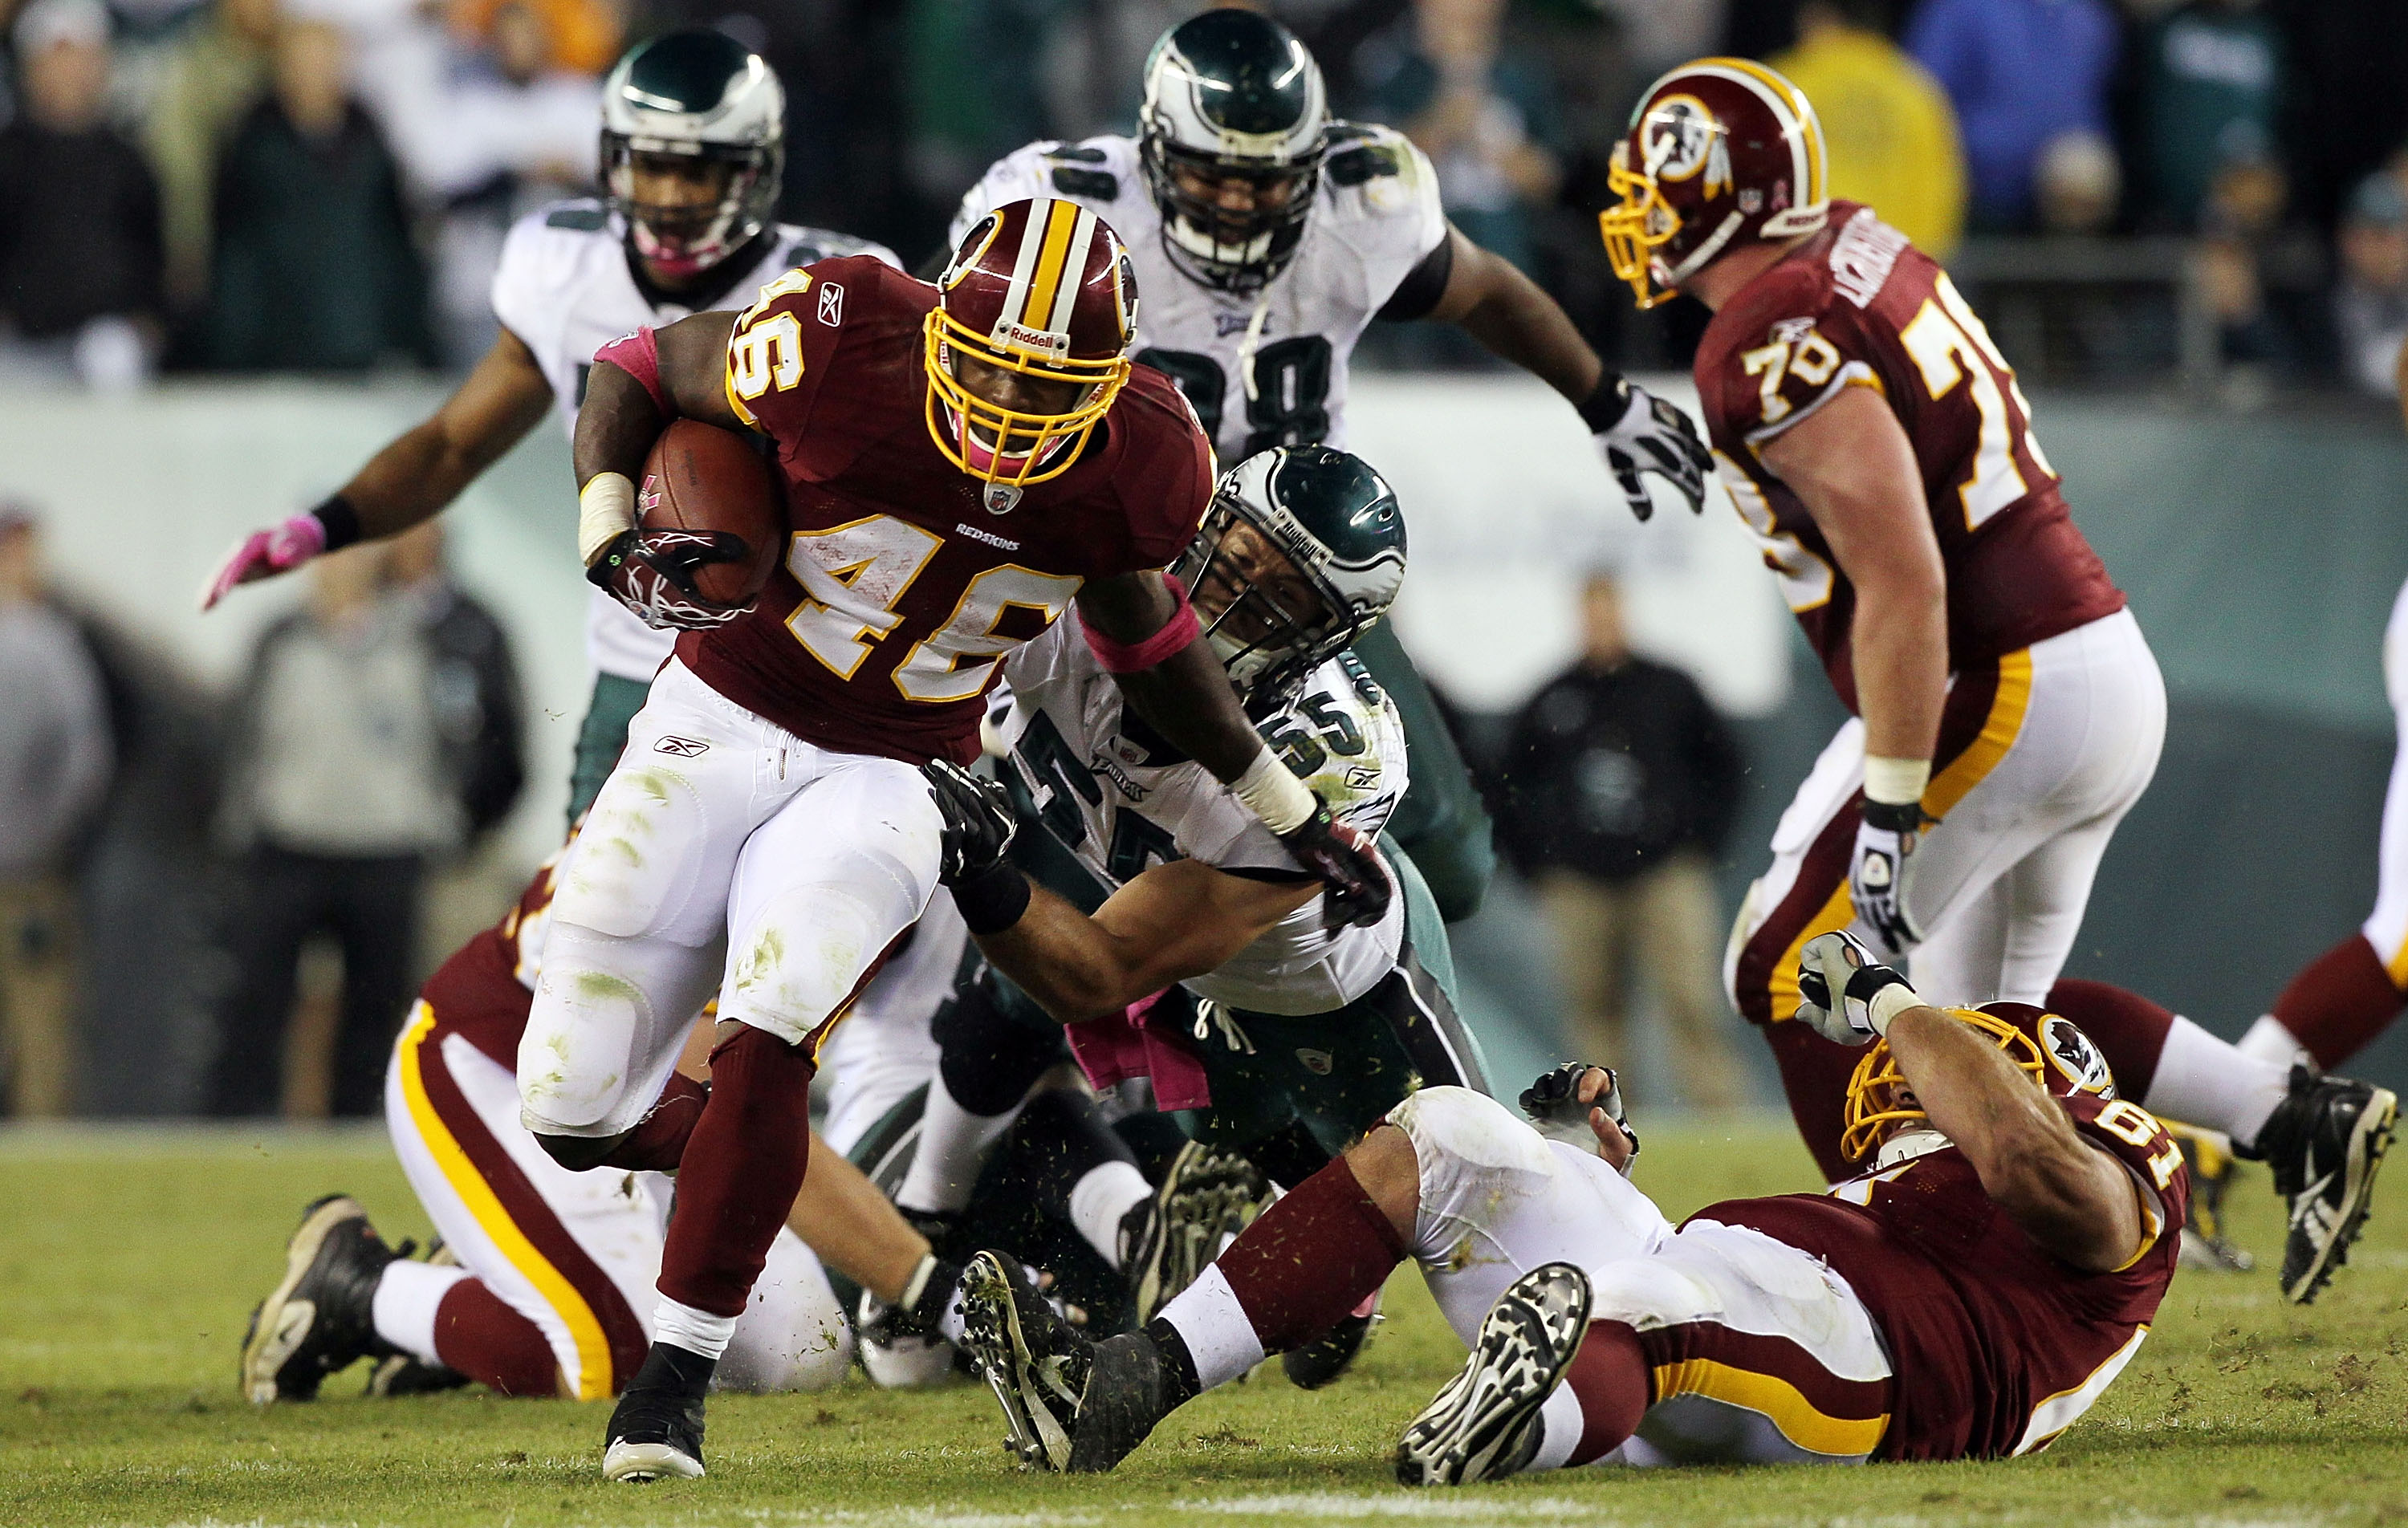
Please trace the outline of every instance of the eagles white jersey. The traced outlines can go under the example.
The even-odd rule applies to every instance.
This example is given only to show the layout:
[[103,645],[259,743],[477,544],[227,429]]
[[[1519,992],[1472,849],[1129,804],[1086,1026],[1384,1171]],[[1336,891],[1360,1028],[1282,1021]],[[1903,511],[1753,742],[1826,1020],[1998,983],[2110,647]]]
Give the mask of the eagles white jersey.
[[[1303,867],[1234,793],[1194,761],[1148,762],[1162,745],[1139,722],[1135,738],[1125,732],[1122,693],[1090,650],[1074,610],[1012,653],[1005,665],[1012,703],[1001,731],[1047,826],[1107,888],[1115,889],[1154,863],[1189,857],[1220,868],[1303,872]],[[1348,654],[1317,669],[1296,700],[1264,724],[1266,739],[1337,818],[1370,836],[1379,833],[1408,787],[1403,725],[1395,707]],[[1323,929],[1323,897],[1316,895],[1219,968],[1184,984],[1198,995],[1231,1007],[1283,1016],[1330,1012],[1369,991],[1395,967],[1404,937],[1405,897],[1393,897],[1386,916],[1375,926]]]
[[1161,213],[1146,188],[1137,141],[1118,136],[1030,145],[998,161],[966,196],[950,233],[956,247],[981,215],[1017,199],[1050,196],[1072,200],[1096,212],[1122,238],[1136,270],[1140,298],[1136,358],[1172,376],[1194,407],[1225,465],[1275,446],[1319,442],[1342,447],[1351,351],[1366,326],[1412,269],[1446,237],[1447,227],[1434,170],[1423,152],[1391,128],[1336,122],[1305,234],[1288,266],[1254,297],[1213,291],[1179,271],[1164,249]]
[[[500,323],[527,346],[553,392],[561,422],[572,440],[595,351],[642,326],[663,327],[695,311],[675,303],[652,304],[637,285],[628,266],[622,222],[597,200],[582,199],[553,204],[520,219],[507,237],[493,286],[492,306]],[[600,672],[648,683],[670,653],[677,633],[652,629],[605,592],[595,588],[589,596],[587,643],[590,659]],[[780,224],[771,229],[763,257],[710,305],[715,309],[740,309],[752,304],[764,285],[790,269],[838,255],[869,254],[900,266],[896,255],[882,246],[830,231]]]

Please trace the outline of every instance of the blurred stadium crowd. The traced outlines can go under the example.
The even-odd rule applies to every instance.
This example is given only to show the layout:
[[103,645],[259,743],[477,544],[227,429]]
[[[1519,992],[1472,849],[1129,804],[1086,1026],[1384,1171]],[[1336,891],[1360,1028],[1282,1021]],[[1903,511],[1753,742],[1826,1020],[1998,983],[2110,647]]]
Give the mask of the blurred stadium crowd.
[[[597,79],[624,41],[679,24],[720,24],[765,55],[790,85],[784,215],[919,253],[936,245],[959,193],[997,155],[1027,140],[1118,129],[1131,118],[1144,49],[1195,6],[1179,0],[784,0],[730,13],[724,0],[0,0],[0,371],[131,386],[160,371],[344,371],[468,364],[492,336],[485,286],[512,216],[593,179]],[[1822,105],[1836,194],[1871,201],[1926,249],[1956,255],[1960,276],[2028,376],[2115,383],[2152,371],[2392,391],[2390,363],[2408,321],[2408,33],[2392,0],[1282,0],[1270,6],[1324,61],[1341,114],[1401,125],[1433,155],[1456,222],[1537,276],[1623,365],[1676,364],[1703,321],[1697,312],[1634,315],[1606,273],[1588,217],[1604,199],[1604,150],[1641,86],[1669,63],[1713,50],[1770,59]],[[1455,336],[1404,328],[1382,336],[1391,364],[1477,365]]]

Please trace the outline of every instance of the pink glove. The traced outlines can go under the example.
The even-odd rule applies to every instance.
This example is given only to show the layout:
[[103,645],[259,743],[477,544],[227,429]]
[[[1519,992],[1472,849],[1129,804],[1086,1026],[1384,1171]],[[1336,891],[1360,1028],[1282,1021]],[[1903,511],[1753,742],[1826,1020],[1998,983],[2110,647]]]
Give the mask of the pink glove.
[[294,516],[274,529],[252,533],[236,547],[209,580],[201,598],[200,608],[206,612],[238,585],[289,571],[322,553],[326,548],[326,528],[313,512]]

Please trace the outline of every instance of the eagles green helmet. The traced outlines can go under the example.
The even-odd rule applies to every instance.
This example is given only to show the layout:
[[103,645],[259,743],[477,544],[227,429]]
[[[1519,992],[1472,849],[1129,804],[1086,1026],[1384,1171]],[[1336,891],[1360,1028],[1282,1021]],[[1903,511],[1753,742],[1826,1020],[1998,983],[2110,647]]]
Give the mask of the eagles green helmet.
[[[769,221],[781,188],[784,96],[775,74],[763,60],[722,32],[696,29],[670,33],[633,48],[616,64],[604,84],[601,163],[610,207],[624,218],[634,250],[667,277],[680,279],[710,268],[750,240]],[[709,179],[710,191],[671,203],[647,199],[638,184],[638,168],[674,179]]]
[[1282,24],[1250,11],[1216,8],[1166,32],[1148,57],[1139,124],[1140,159],[1150,193],[1161,212],[1165,249],[1175,266],[1210,288],[1239,293],[1254,293],[1286,267],[1303,236],[1318,178],[1328,115],[1324,79],[1309,50]]
[[1406,534],[1400,508],[1390,486],[1367,463],[1348,452],[1317,444],[1278,448],[1249,457],[1223,476],[1197,536],[1172,570],[1190,591],[1206,635],[1239,693],[1252,703],[1281,698],[1379,621],[1397,598],[1406,568]]

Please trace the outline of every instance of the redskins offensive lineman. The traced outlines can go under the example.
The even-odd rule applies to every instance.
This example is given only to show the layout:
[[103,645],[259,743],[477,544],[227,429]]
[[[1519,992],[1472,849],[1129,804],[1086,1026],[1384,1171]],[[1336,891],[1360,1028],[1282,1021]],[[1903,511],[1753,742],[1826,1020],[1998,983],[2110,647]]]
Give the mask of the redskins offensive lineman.
[[[574,1168],[611,1165],[621,1150],[662,1151],[646,1135],[689,1017],[717,990],[720,1020],[710,1096],[670,1153],[681,1165],[678,1210],[667,1230],[651,1351],[609,1421],[604,1470],[614,1480],[701,1474],[702,1397],[805,1172],[808,1094],[820,1042],[928,901],[939,871],[941,820],[916,766],[977,757],[980,703],[1008,652],[1077,604],[1091,648],[1157,731],[1232,785],[1331,893],[1333,918],[1377,921],[1391,892],[1374,851],[1288,773],[1254,733],[1179,588],[1161,572],[1194,536],[1211,493],[1211,450],[1174,387],[1127,360],[1139,291],[1118,238],[1091,212],[1065,201],[1010,204],[973,228],[935,286],[863,257],[829,260],[779,280],[741,315],[704,314],[615,342],[599,352],[575,448],[589,576],[652,623],[685,629],[563,867],[535,1004],[517,1060],[523,1117],[552,1157]],[[752,607],[716,606],[695,590],[695,567],[741,554],[712,535],[638,527],[634,479],[666,424],[679,416],[768,435],[788,490],[789,541],[781,569]]]
[[[1146,297],[1136,358],[1168,374],[1183,391],[1227,466],[1275,446],[1345,445],[1351,350],[1372,321],[1455,322],[1494,354],[1541,378],[1576,408],[1634,513],[1652,512],[1641,473],[1661,475],[1696,510],[1702,503],[1707,453],[1684,414],[1607,369],[1554,301],[1510,263],[1474,244],[1447,221],[1431,163],[1407,137],[1388,128],[1330,118],[1323,77],[1311,52],[1281,23],[1247,9],[1208,10],[1164,33],[1148,57],[1137,134],[1029,144],[996,163],[964,198],[952,229],[955,240],[991,208],[1020,197],[1059,195],[1094,210],[1124,236]],[[1449,921],[1476,911],[1493,864],[1488,820],[1433,699],[1390,630],[1369,635],[1358,654],[1404,714],[1416,783],[1389,830],[1412,853]]]
[[[1726,967],[1735,1004],[1771,1041],[1799,1128],[1827,1173],[1843,1175],[1837,1106],[1855,1059],[1795,1018],[1801,949],[1823,931],[1848,928],[1891,960],[1912,956],[1915,979],[1940,1001],[2049,1002],[2109,838],[2153,776],[2166,721],[2162,679],[2135,620],[2071,515],[2012,369],[1944,272],[1868,207],[1825,200],[1822,136],[1810,102],[1776,72],[1742,59],[1703,59],[1666,74],[1641,99],[1609,172],[1621,202],[1599,218],[1610,260],[1644,307],[1685,293],[1715,311],[1694,363],[1718,472],[1852,719],[1835,735],[1775,830],[1772,865],[1751,888],[1732,934]],[[2185,1019],[2110,1027],[2095,1034],[2119,1075],[2150,1077],[2149,1107],[2228,1133],[2246,1154],[2268,1156],[2292,1202],[2292,1298],[2308,1298],[2355,1234],[2395,1107],[2388,1092],[2254,1061]]]
[[1799,1015],[1859,1056],[1842,1116],[1855,1175],[1828,1192],[1723,1202],[1674,1228],[1627,1178],[1637,1150],[1610,1070],[1571,1064],[1542,1077],[1521,1099],[1536,1128],[1469,1089],[1418,1092],[1347,1153],[1267,1210],[1145,1329],[1091,1343],[988,1256],[973,1262],[968,1283],[1010,1287],[998,1343],[1015,1357],[998,1392],[1025,1457],[1057,1469],[1109,1470],[1177,1406],[1302,1340],[1413,1258],[1470,1361],[1405,1431],[1396,1460],[1406,1485],[1455,1484],[1584,1464],[1838,1462],[2000,1458],[2042,1449],[2079,1419],[2138,1350],[2174,1270],[2188,1181],[2179,1150],[2146,1111],[2118,1097],[2100,1053],[2070,1019],[2020,1004],[1939,1010],[1843,933],[1813,939],[1801,956],[1810,1003]]

